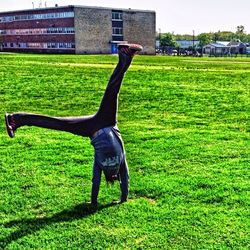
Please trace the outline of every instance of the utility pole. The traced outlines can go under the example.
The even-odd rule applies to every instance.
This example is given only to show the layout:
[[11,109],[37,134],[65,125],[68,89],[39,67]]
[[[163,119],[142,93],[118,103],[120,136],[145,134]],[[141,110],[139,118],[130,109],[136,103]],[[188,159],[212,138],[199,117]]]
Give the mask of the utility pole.
[[157,49],[161,50],[161,29],[159,27],[159,33],[158,40],[159,38],[158,48]]
[[194,49],[194,45],[195,35],[195,31],[193,29],[193,51]]

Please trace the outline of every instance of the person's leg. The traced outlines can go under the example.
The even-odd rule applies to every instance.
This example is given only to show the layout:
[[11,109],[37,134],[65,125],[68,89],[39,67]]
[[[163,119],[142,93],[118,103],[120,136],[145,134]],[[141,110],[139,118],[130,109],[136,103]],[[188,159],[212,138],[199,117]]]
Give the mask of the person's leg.
[[69,132],[77,135],[86,136],[90,136],[92,132],[91,128],[94,124],[93,116],[71,117],[53,117],[49,116],[30,113],[14,113],[12,114],[6,114],[5,118],[7,131],[10,137],[14,137],[14,134],[17,128],[27,125],[28,126],[35,126],[44,128],[57,130]]
[[131,63],[133,56],[138,52],[142,50],[142,46],[134,44],[121,44],[118,48],[119,61],[116,67],[111,76],[107,86],[98,111],[96,115],[98,127],[98,129],[109,126],[113,126],[116,124],[116,120],[118,104],[118,96],[124,75],[129,67]]

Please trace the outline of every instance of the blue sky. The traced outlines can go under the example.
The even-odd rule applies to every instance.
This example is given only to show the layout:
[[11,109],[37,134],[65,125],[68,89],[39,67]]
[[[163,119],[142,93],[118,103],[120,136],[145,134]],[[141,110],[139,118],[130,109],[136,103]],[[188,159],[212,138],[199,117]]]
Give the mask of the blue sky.
[[235,1],[223,0],[210,0],[206,1],[198,0],[177,0],[173,1],[167,0],[72,0],[74,1],[66,0],[16,0],[0,0],[0,12],[12,10],[24,9],[28,9],[32,8],[32,1],[35,7],[39,7],[41,1],[44,8],[46,2],[47,6],[51,7],[57,4],[62,6],[67,5],[81,5],[94,6],[137,9],[152,10],[156,11],[157,18],[156,21],[156,25],[157,31],[161,30],[161,32],[174,32],[174,34],[192,34],[194,29],[196,35],[203,32],[230,31],[235,32],[238,25],[244,25],[246,33],[250,33],[250,0],[239,0]]

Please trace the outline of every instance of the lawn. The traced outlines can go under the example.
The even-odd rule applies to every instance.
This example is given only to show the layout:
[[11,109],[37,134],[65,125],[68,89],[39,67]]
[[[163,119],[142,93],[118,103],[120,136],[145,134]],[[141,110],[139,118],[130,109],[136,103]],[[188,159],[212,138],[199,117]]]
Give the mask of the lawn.
[[55,116],[74,116],[91,114],[97,111],[101,98],[110,75],[117,61],[117,56],[98,56],[0,54],[0,213],[0,249],[166,249],[250,249],[250,198],[249,193],[250,133],[250,58],[196,58],[157,56],[137,56],[125,77],[120,94],[118,124],[124,140],[131,177],[129,202],[117,206],[111,202],[118,199],[120,193],[118,183],[111,187],[107,186],[103,177],[99,198],[100,204],[96,210],[89,206],[92,172],[93,152],[88,139],[61,132],[32,127],[24,127],[18,130],[14,139],[10,139],[6,134],[4,122],[4,113],[20,111],[33,112]]

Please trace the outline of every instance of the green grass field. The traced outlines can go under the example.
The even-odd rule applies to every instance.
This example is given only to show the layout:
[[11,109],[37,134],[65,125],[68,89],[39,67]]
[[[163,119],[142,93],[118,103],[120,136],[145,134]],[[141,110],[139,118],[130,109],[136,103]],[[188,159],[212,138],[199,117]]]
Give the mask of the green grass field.
[[6,134],[4,122],[4,113],[20,111],[33,112],[55,116],[74,116],[91,114],[96,112],[110,75],[117,61],[117,56],[87,56],[0,54],[0,190],[0,249],[172,249],[250,249],[250,200],[249,193],[250,137],[249,133],[250,97],[250,58],[190,58],[155,56],[139,56],[135,58],[124,80],[120,95],[119,118],[119,125],[125,144],[131,179],[129,201],[121,205],[115,205],[111,202],[118,199],[120,193],[118,184],[108,187],[103,179],[99,196],[100,206],[94,211],[88,204],[90,197],[92,171],[93,151],[88,139],[61,132],[32,127],[24,127],[18,130],[14,139],[10,139]]

